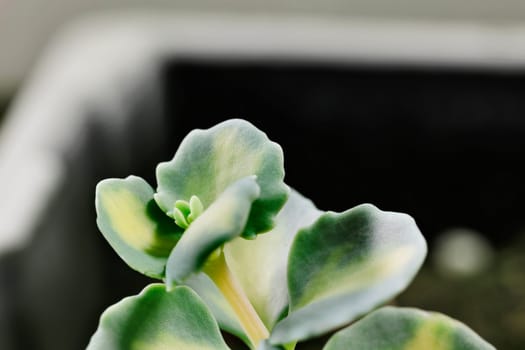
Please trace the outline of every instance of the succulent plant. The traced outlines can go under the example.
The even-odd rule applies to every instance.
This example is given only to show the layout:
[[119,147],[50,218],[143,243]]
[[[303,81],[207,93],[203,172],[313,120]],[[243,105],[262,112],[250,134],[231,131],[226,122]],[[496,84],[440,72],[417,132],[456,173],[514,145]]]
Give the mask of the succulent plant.
[[[284,183],[284,169],[282,148],[249,122],[235,119],[226,121],[206,130],[193,130],[183,141],[172,160],[157,165],[157,190],[139,177],[102,180],[96,190],[97,225],[107,241],[130,267],[161,282],[147,286],[139,295],[126,298],[105,311],[87,349],[182,349],[230,349],[222,336],[221,330],[239,337],[251,349],[296,349],[298,342],[329,332],[337,331],[324,346],[323,350],[371,349],[495,349],[466,326],[443,315],[407,308],[383,306],[410,284],[424,260],[427,249],[426,242],[412,218],[405,214],[382,211],[370,204],[363,204],[340,213],[319,210],[307,199]],[[323,166],[319,161],[311,166]]]

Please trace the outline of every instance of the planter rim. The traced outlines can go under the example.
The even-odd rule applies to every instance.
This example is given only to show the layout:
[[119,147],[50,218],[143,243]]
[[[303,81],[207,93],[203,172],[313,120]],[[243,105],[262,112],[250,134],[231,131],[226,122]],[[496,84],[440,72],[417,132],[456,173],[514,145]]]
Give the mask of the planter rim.
[[[153,83],[158,80],[159,65],[166,60],[263,60],[299,63],[352,63],[463,67],[496,70],[523,69],[525,65],[525,45],[519,45],[525,38],[525,25],[493,26],[482,23],[381,20],[313,16],[173,13],[108,13],[87,17],[72,23],[56,37],[17,96],[0,131],[0,254],[23,246],[28,240],[51,197],[59,191],[62,181],[67,176],[64,163],[68,153],[81,141],[85,125],[96,123],[105,130],[116,131],[129,121],[126,112],[126,98],[145,81]],[[99,118],[96,113],[85,113],[85,105],[94,105],[98,110],[111,113],[113,118]]]

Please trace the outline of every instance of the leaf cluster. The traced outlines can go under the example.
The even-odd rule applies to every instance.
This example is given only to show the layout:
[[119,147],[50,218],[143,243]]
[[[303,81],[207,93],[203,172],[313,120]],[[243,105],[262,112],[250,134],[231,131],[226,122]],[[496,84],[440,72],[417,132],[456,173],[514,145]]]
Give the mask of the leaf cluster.
[[98,184],[96,191],[97,224],[107,241],[130,267],[161,282],[147,286],[138,296],[128,297],[105,311],[87,349],[152,349],[229,349],[221,334],[221,330],[240,337],[250,349],[294,349],[298,342],[339,329],[326,343],[323,350],[370,349],[494,349],[466,326],[443,315],[407,308],[381,307],[405,288],[417,273],[426,255],[426,243],[413,219],[405,214],[382,211],[370,204],[363,204],[340,213],[318,210],[311,201],[284,184],[284,162],[281,148],[253,125],[243,120],[229,120],[206,130],[194,130],[185,138],[173,159],[157,166],[157,186],[155,190],[143,179],[133,176],[123,179],[107,179]]

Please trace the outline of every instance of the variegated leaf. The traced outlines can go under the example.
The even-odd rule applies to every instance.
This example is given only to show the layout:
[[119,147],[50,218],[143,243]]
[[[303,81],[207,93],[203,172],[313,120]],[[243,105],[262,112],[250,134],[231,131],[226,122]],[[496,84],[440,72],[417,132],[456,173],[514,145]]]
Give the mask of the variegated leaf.
[[225,189],[223,193],[189,226],[169,256],[166,268],[166,278],[168,286],[178,283],[184,283],[184,280],[192,274],[199,272],[211,254],[225,243],[241,235],[246,224],[253,201],[257,199],[261,192],[254,176],[248,176],[235,182]]
[[256,310],[261,319],[268,329],[272,329],[279,318],[289,305],[286,274],[289,251],[293,240],[299,229],[310,225],[323,213],[317,209],[311,201],[292,190],[288,200],[276,219],[276,224],[273,230],[252,240],[237,239],[229,243],[225,248],[226,258],[231,269],[241,284],[250,301]]
[[110,307],[102,314],[99,325],[86,350],[163,350],[168,349],[201,350],[229,350],[221,335],[217,324],[209,310],[195,292],[187,287],[178,287],[168,292],[162,284],[147,286],[138,296],[129,297]]
[[226,121],[206,130],[194,130],[186,136],[172,160],[158,165],[157,170],[158,189],[155,199],[159,205],[166,213],[170,214],[177,200],[189,201],[192,196],[197,196],[202,202],[205,208],[209,207],[226,188],[236,181],[250,175],[256,175],[261,191],[259,198],[254,202],[247,222],[241,235],[246,238],[252,238],[257,234],[271,229],[273,225],[273,218],[285,203],[287,196],[288,190],[283,181],[284,173],[282,149],[279,145],[269,140],[265,134],[246,121],[236,119]]
[[[299,229],[312,223],[321,213],[309,200],[292,190],[288,201],[276,218],[276,224],[272,231],[258,237],[254,240],[246,240],[239,237],[225,245],[225,254],[229,265],[258,314],[267,328],[271,329],[281,314],[288,307],[288,294],[286,284],[286,269],[288,254],[293,238]],[[234,312],[219,290],[205,274],[201,273],[187,279],[185,283],[195,290],[209,306],[222,329],[241,338],[246,344],[251,345]]]
[[415,275],[422,263],[426,254],[426,243],[411,217],[401,213],[384,212],[371,205],[361,205],[340,214],[328,212],[323,215],[310,227],[302,230],[297,234],[290,253],[288,267],[288,284],[290,300],[290,314],[277,324],[272,333],[271,338],[272,344],[285,344],[292,341],[310,338],[341,326],[351,321],[392,298],[406,287]]
[[154,278],[163,278],[166,261],[173,247],[180,238],[182,231],[173,221],[162,212],[153,199],[153,190],[142,178],[130,176],[125,179],[107,179],[100,182],[96,189],[96,202],[97,224],[106,239],[123,260],[132,268]]
[[494,350],[496,349],[485,341],[465,325],[442,314],[425,312],[417,309],[405,308],[384,307],[368,315],[361,320],[343,330],[336,333],[327,343],[323,350],[346,350],[350,349],[369,350]]

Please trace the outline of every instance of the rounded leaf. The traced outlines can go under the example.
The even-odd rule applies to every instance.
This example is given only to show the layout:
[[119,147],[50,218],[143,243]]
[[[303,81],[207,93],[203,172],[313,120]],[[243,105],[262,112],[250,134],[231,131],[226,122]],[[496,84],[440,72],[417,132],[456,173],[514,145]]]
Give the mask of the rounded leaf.
[[171,161],[159,164],[157,168],[158,189],[155,198],[159,206],[167,213],[171,213],[174,205],[177,200],[189,201],[192,196],[197,196],[202,202],[204,208],[208,208],[226,188],[236,181],[250,175],[256,175],[258,184],[261,192],[259,198],[253,203],[250,214],[242,235],[246,238],[253,238],[256,234],[267,231],[272,228],[274,217],[286,201],[288,190],[283,181],[284,175],[283,156],[281,147],[267,138],[266,134],[260,131],[247,121],[236,119],[223,122],[207,130],[194,130],[188,134],[181,144],[174,157]]
[[99,325],[88,346],[87,350],[161,350],[168,349],[201,350],[229,350],[221,335],[216,322],[208,309],[196,293],[187,287],[178,287],[168,292],[163,285],[158,284],[148,286],[137,296],[129,297],[110,307],[102,314]]
[[288,267],[288,285],[290,301],[290,314],[277,324],[272,333],[271,340],[273,344],[284,344],[318,335],[342,326],[392,298],[406,287],[419,269],[426,254],[426,243],[412,218],[404,214],[381,211],[372,205],[364,204],[342,213],[326,212],[311,227],[301,230],[296,236],[290,252]]
[[148,183],[137,176],[130,176],[125,179],[107,179],[100,182],[96,188],[96,201],[97,225],[106,239],[123,260],[132,268],[151,277],[158,278],[163,278],[167,259],[172,249],[180,238],[182,231],[157,205],[153,198],[154,191]]
[[495,348],[485,341],[465,325],[442,314],[425,312],[417,309],[405,308],[384,307],[368,315],[354,324],[336,333],[327,343],[323,350],[346,350],[350,349],[369,350],[480,350],[495,350]]

